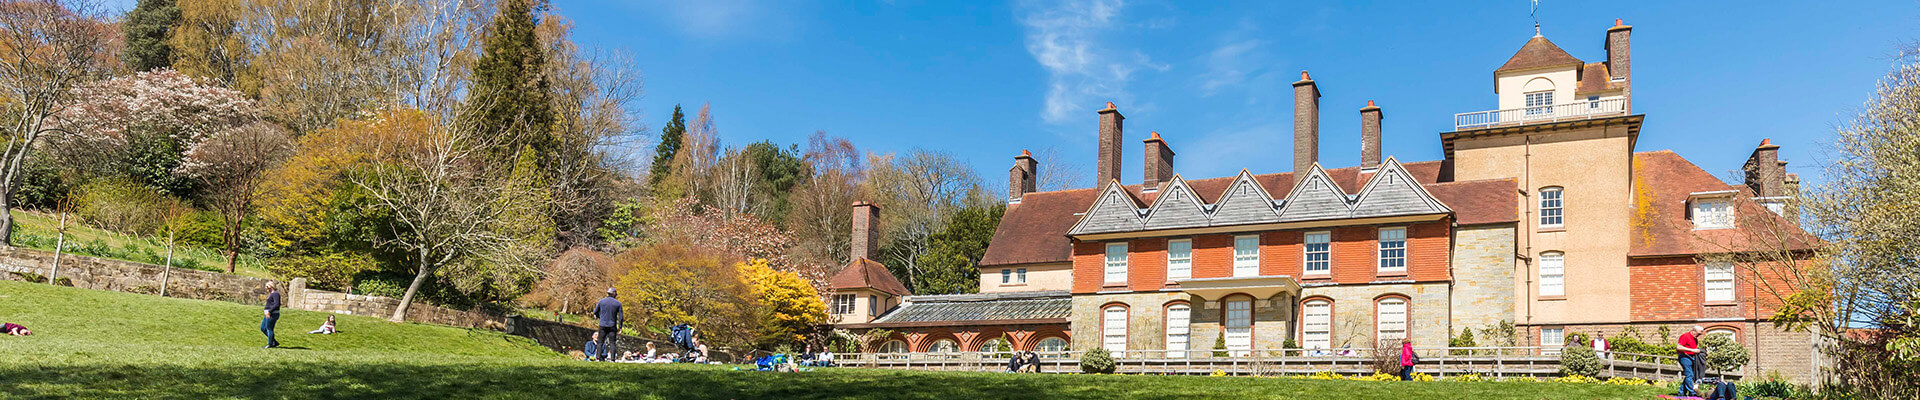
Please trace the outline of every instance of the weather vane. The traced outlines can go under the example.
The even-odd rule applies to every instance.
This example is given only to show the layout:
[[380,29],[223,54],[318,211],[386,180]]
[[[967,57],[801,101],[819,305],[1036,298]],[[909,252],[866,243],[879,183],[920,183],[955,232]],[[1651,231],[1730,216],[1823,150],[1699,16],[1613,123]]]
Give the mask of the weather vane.
[[1541,36],[1540,30],[1540,26],[1538,17],[1537,13],[1539,4],[1539,0],[1531,0],[1532,7],[1529,15],[1533,18],[1534,22],[1535,36]]

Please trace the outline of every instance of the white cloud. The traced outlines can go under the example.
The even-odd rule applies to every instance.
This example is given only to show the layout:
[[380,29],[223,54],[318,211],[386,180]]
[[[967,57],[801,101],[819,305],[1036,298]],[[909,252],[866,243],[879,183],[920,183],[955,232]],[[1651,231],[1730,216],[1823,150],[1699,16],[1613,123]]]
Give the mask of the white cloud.
[[1208,68],[1200,76],[1200,85],[1203,96],[1210,96],[1216,93],[1223,87],[1236,86],[1246,82],[1250,70],[1259,68],[1250,58],[1251,54],[1264,43],[1254,38],[1227,43],[1208,53],[1204,63]]
[[671,26],[689,36],[707,38],[721,38],[768,29],[767,24],[778,20],[765,17],[767,8],[773,5],[756,0],[718,0],[674,1],[670,0],[630,3],[631,9],[658,14]]
[[1163,71],[1169,66],[1154,64],[1150,58],[1137,50],[1115,49],[1102,41],[1123,25],[1119,14],[1125,5],[1121,0],[1079,0],[1037,1],[1022,3],[1023,16],[1019,19],[1026,29],[1026,48],[1035,59],[1049,74],[1049,84],[1041,117],[1048,123],[1070,122],[1076,115],[1093,109],[1104,101],[1130,101],[1126,86],[1142,68]]

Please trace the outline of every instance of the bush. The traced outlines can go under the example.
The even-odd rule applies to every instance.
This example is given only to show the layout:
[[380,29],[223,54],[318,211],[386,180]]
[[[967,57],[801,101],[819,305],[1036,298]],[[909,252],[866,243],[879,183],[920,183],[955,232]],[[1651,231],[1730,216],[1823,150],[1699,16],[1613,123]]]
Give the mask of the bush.
[[135,235],[145,235],[155,233],[165,222],[166,208],[176,201],[148,187],[123,179],[99,179],[80,186],[76,211],[83,221],[106,230]]
[[1590,346],[1570,345],[1562,348],[1560,355],[1561,360],[1559,373],[1564,376],[1578,376],[1589,377],[1596,376],[1601,372],[1602,362]]
[[1372,352],[1373,369],[1378,373],[1391,374],[1397,375],[1403,367],[1400,364],[1400,347],[1397,340],[1380,340]]
[[[1472,329],[1463,329],[1459,334],[1449,339],[1448,347],[1477,347],[1472,331]],[[1448,354],[1455,355],[1467,355],[1472,352],[1469,350],[1450,350]]]
[[[1677,349],[1675,343],[1663,341],[1656,344],[1644,342],[1632,328],[1628,328],[1620,333],[1607,338],[1612,352],[1635,353],[1656,356],[1670,356],[1676,353]],[[1621,356],[1615,355],[1615,359],[1643,362],[1661,363],[1668,362],[1662,359],[1632,356]]]
[[1093,374],[1109,374],[1114,372],[1117,368],[1117,363],[1112,357],[1109,351],[1102,349],[1084,351],[1080,361],[1080,365],[1083,372]]
[[[338,253],[329,253],[307,256],[290,256],[273,259],[265,265],[269,271],[283,278],[307,278],[309,287],[323,290],[338,291],[353,285],[353,277],[360,273],[374,268],[374,262],[370,256],[364,254]],[[398,289],[404,293],[403,286]]]
[[1601,382],[1597,379],[1589,376],[1577,375],[1570,375],[1553,379],[1552,382],[1565,383],[1596,383]]
[[1213,349],[1212,356],[1215,357],[1226,357],[1230,354],[1226,350],[1226,345],[1224,341],[1224,332],[1221,332],[1216,338],[1216,340],[1212,348]]
[[1750,382],[1742,382],[1738,387],[1738,392],[1743,395],[1764,398],[1791,398],[1794,394],[1794,385],[1787,381],[1776,371],[1769,371],[1768,375],[1762,380]]
[[1710,369],[1723,372],[1728,371],[1735,371],[1746,365],[1750,360],[1750,355],[1746,348],[1733,339],[1731,335],[1715,334],[1701,337],[1700,343],[1705,351],[1705,361]]

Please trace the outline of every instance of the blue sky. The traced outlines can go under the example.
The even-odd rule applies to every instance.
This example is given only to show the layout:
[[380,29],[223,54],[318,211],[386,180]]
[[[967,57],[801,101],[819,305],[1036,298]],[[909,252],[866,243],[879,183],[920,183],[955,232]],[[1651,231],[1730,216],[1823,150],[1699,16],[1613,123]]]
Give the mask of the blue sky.
[[[575,40],[589,46],[630,51],[645,78],[645,95],[637,104],[652,137],[678,102],[692,111],[710,101],[724,143],[736,146],[763,140],[800,144],[816,129],[851,139],[865,151],[886,153],[921,148],[947,151],[973,165],[986,183],[1004,186],[1004,173],[1020,149],[1053,149],[1063,157],[1041,165],[1071,164],[1092,175],[1097,109],[1112,100],[1128,118],[1124,182],[1137,183],[1141,174],[1139,140],[1158,130],[1178,153],[1175,170],[1189,177],[1224,176],[1245,168],[1261,174],[1291,169],[1291,82],[1308,69],[1322,89],[1322,163],[1334,168],[1358,163],[1358,110],[1371,98],[1386,110],[1384,153],[1409,161],[1441,159],[1438,133],[1450,130],[1452,114],[1496,108],[1491,73],[1533,34],[1528,1],[1310,3],[1261,1],[1042,0],[1002,2],[853,1],[841,3],[738,0],[654,1],[555,1],[556,10],[576,22]],[[1543,1],[1539,15],[1544,35],[1584,61],[1602,61],[1604,30],[1620,17],[1633,27],[1635,111],[1648,115],[1637,150],[1672,149],[1719,176],[1736,169],[1762,137],[1780,144],[1791,171],[1815,182],[1829,133],[1867,98],[1898,46],[1920,38],[1920,5],[1913,2],[1650,2],[1643,4]]]

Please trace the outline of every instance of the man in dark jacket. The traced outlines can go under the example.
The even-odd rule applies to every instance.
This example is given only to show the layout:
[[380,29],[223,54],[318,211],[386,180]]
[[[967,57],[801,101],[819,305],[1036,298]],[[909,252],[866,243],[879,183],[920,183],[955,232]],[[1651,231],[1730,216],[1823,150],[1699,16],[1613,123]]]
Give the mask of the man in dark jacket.
[[599,321],[599,331],[601,338],[601,343],[598,354],[589,354],[590,359],[596,357],[602,361],[607,360],[611,354],[615,354],[615,348],[619,332],[619,324],[623,318],[622,304],[615,298],[617,294],[615,288],[607,288],[606,297],[599,300],[594,309],[594,315]]
[[270,282],[265,284],[268,294],[263,311],[264,317],[259,328],[266,336],[268,340],[268,344],[264,348],[276,348],[280,346],[275,337],[274,329],[280,314],[281,302],[281,296],[276,287]]

